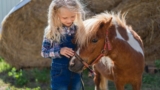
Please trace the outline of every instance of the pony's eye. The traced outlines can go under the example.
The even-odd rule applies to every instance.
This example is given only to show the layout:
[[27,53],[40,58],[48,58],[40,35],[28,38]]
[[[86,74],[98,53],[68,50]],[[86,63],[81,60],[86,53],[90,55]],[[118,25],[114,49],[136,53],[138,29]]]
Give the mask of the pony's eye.
[[99,40],[97,38],[93,38],[92,41],[94,43],[95,43]]

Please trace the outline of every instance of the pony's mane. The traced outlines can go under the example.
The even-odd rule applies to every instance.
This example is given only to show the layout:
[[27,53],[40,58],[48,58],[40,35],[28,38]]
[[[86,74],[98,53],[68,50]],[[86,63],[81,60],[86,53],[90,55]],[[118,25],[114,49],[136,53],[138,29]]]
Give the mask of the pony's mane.
[[84,21],[85,30],[80,32],[81,33],[77,33],[76,40],[77,44],[81,47],[82,47],[88,44],[88,43],[92,37],[96,35],[97,31],[98,31],[101,24],[101,23],[105,23],[110,20],[109,19],[113,18],[112,19],[111,25],[117,25],[115,24],[120,25],[126,26],[126,23],[125,18],[126,14],[120,14],[120,12],[116,14],[112,12],[111,13],[107,12],[105,12],[100,14],[99,14],[95,16],[94,16],[91,18]]

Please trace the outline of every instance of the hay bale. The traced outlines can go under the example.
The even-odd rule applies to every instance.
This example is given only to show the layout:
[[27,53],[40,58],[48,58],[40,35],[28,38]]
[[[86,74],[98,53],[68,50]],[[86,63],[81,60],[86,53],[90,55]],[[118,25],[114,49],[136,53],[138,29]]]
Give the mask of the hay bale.
[[[140,35],[144,43],[144,47],[146,62],[147,65],[154,65],[154,61],[158,59],[160,59],[160,34],[159,36],[160,30],[160,0],[101,0],[104,2],[100,2],[95,0],[83,0],[86,4],[89,3],[88,8],[88,9],[94,13],[98,13],[102,12],[106,10],[116,12],[122,11],[120,12],[125,13],[127,12],[127,14],[126,18],[127,24],[131,25],[136,32]],[[111,1],[113,2],[110,2]]]
[[106,10],[111,10],[119,4],[122,0],[99,0],[101,1],[97,0],[82,0],[82,1],[85,5],[86,7],[90,9],[93,13],[98,13],[102,12]]
[[46,27],[47,23],[47,18],[48,8],[51,1],[52,0],[43,1],[45,0],[31,0],[28,4],[18,10],[7,16],[2,25],[2,29],[0,43],[0,56],[4,58],[6,62],[7,62],[11,65],[17,68],[36,67],[49,67],[51,62],[51,60],[42,58],[40,54],[43,35],[44,29]]

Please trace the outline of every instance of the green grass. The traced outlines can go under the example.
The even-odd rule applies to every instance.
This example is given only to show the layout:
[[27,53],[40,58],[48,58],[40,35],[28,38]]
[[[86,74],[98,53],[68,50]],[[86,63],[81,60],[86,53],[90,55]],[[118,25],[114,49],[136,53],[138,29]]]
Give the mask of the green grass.
[[9,70],[11,68],[9,64],[5,63],[4,61],[0,56],[0,73],[4,71]]
[[[5,62],[1,57],[0,59],[0,90],[50,90],[50,69],[47,68],[41,69],[36,68],[32,69],[22,70],[17,70],[13,67],[12,67]],[[142,90],[160,90],[160,72],[153,74],[144,73],[143,78]],[[94,78],[88,77],[88,71],[84,71],[83,76],[84,83],[85,87],[85,90],[94,90],[94,86],[93,79]],[[108,84],[109,86],[109,90],[116,90],[113,82],[109,82]],[[130,85],[126,85],[125,88],[125,90],[132,90],[132,89]],[[160,67],[160,61],[158,60],[157,59],[155,63],[158,68]]]
[[50,76],[49,72],[50,73],[49,69],[43,68],[45,69],[39,69],[37,68],[25,70],[17,70],[13,67],[12,67],[5,62],[1,57],[0,60],[0,90],[50,90]]

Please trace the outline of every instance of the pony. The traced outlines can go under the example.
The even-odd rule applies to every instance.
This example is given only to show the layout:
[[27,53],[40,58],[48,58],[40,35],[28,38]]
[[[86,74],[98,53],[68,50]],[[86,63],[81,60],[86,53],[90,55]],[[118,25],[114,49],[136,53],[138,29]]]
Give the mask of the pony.
[[76,55],[78,55],[78,57],[75,56],[71,58],[69,66],[69,68],[71,71],[79,73],[83,71],[86,67],[87,66],[91,65],[93,68],[95,73],[94,80],[95,86],[95,90],[108,90],[108,80],[110,80],[114,82],[116,89],[117,90],[124,90],[125,85],[127,84],[131,84],[133,90],[140,90],[141,88],[143,72],[144,72],[144,50],[143,43],[139,35],[133,30],[131,26],[127,25],[125,20],[126,14],[116,13],[103,12],[103,13],[95,15],[95,16],[84,21],[85,28],[84,31],[81,31],[76,34],[76,42],[78,46],[77,50],[76,51]]

